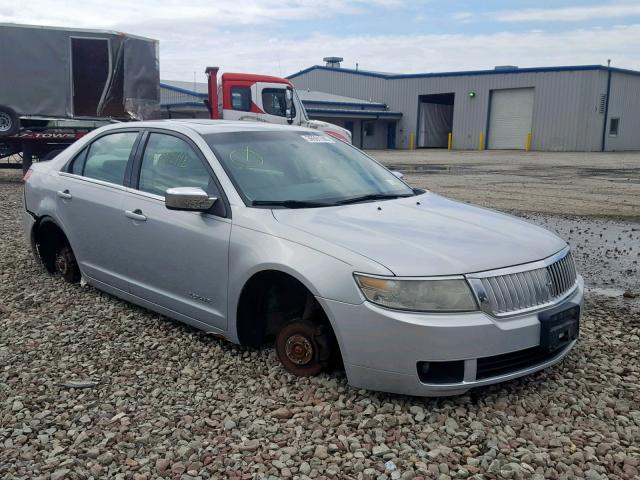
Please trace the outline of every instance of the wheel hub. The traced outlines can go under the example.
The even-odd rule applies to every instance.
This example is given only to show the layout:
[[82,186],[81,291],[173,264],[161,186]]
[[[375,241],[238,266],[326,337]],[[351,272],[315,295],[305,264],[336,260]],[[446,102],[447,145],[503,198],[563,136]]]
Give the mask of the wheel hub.
[[10,117],[7,113],[4,112],[0,112],[0,132],[8,131],[10,130],[12,125],[12,121]]
[[59,272],[63,274],[67,271],[68,263],[66,259],[63,255],[58,255],[56,258],[56,267]]
[[286,355],[290,361],[298,365],[306,365],[313,359],[313,345],[306,337],[296,334],[288,338],[286,344]]

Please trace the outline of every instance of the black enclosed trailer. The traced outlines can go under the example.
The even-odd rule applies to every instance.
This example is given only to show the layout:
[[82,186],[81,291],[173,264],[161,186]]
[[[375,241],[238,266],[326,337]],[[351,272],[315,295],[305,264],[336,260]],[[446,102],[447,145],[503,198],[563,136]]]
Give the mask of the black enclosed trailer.
[[[25,171],[34,159],[46,159],[91,130],[110,122],[158,118],[160,97],[158,44],[155,40],[113,31],[85,30],[10,24],[0,24],[0,159],[18,155],[23,156],[22,167]],[[15,163],[5,161],[0,164],[11,166]]]

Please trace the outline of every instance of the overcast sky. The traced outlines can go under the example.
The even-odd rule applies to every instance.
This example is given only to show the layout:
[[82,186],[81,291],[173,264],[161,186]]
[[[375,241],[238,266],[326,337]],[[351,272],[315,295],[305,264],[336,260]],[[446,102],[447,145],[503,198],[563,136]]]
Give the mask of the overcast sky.
[[322,56],[344,56],[343,66],[354,68],[357,61],[361,69],[406,73],[483,69],[506,64],[524,67],[581,64],[605,64],[609,57],[617,67],[640,69],[640,1],[502,0],[480,2],[475,0],[233,0],[84,0],[80,1],[0,0],[0,22],[8,22],[83,28],[111,29],[159,39],[161,78],[192,81],[195,74],[198,81],[204,81],[204,69],[207,65],[220,66],[222,71],[252,72],[285,76],[315,64],[322,64]]

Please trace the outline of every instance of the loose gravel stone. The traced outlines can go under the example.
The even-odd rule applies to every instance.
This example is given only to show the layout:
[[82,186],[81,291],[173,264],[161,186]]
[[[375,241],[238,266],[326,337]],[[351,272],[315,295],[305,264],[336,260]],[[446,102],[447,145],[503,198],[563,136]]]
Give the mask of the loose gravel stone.
[[322,445],[318,445],[315,449],[314,453],[314,457],[321,460],[327,459],[329,455],[328,452],[327,447]]
[[[564,362],[541,373],[503,384],[476,389],[460,397],[427,399],[384,394],[349,387],[342,371],[311,378],[296,378],[283,371],[272,349],[253,349],[236,346],[117,299],[87,286],[69,285],[41,270],[24,244],[20,225],[21,191],[18,174],[0,171],[0,424],[0,479],[153,478],[190,479],[346,478],[351,479],[401,478],[626,479],[637,479],[640,458],[640,311],[630,300],[588,296],[579,345]],[[572,242],[595,242],[597,235],[575,235]],[[89,384],[86,389],[63,386]],[[640,291],[637,278],[631,291]]]
[[287,408],[283,407],[276,410],[271,413],[271,416],[278,419],[288,419],[292,417],[293,413]]

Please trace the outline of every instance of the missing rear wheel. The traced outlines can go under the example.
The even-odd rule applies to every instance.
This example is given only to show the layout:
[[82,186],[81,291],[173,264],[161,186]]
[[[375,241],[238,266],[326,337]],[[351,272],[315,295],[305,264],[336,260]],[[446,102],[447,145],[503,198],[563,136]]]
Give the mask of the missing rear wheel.
[[61,275],[64,280],[70,283],[75,283],[80,280],[80,272],[74,255],[69,245],[64,245],[56,252],[55,259],[55,271]]

